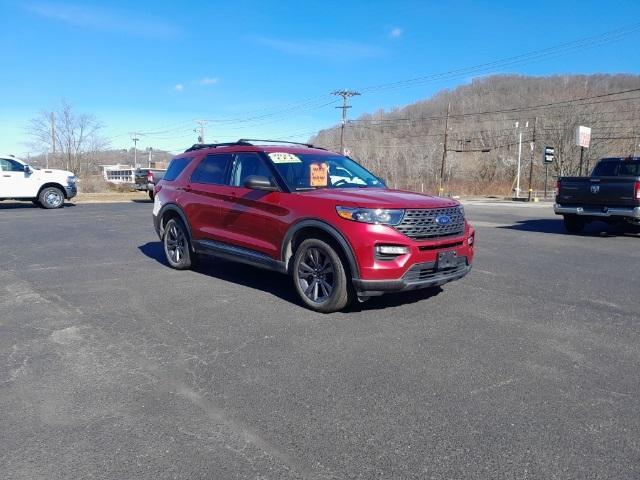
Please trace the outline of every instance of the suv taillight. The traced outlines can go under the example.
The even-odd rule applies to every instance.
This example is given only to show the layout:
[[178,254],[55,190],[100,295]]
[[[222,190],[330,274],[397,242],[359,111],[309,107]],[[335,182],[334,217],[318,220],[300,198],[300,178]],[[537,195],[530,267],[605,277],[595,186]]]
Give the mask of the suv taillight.
[[636,181],[635,184],[635,198],[638,200],[640,200],[640,181]]
[[560,189],[561,185],[561,182],[558,178],[556,186],[556,194],[559,194]]

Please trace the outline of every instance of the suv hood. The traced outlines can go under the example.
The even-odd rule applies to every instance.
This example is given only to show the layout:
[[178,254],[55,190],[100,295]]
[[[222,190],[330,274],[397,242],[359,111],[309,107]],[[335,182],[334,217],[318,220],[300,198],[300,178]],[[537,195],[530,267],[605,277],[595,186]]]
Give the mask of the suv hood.
[[399,209],[406,208],[445,208],[459,205],[458,201],[447,198],[421,194],[413,192],[380,188],[349,188],[339,189],[320,189],[299,193],[302,195],[331,201],[337,205],[350,207]]

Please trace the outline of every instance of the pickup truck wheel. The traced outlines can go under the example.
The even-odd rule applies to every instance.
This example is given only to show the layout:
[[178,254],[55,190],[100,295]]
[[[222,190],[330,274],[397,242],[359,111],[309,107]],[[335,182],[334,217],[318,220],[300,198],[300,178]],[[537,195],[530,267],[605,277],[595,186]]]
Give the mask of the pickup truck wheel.
[[46,187],[39,193],[38,200],[41,206],[46,209],[54,209],[62,207],[64,203],[64,194],[59,188],[55,187]]
[[567,232],[574,234],[578,234],[582,232],[586,224],[585,219],[575,215],[564,215],[563,220],[564,218],[564,225]]
[[307,239],[302,242],[295,252],[293,267],[293,276],[295,289],[305,305],[313,310],[324,313],[332,313],[342,309],[349,303],[349,293],[347,275],[340,257],[331,245],[319,239]]
[[166,258],[170,266],[175,269],[182,270],[190,268],[194,262],[195,258],[192,253],[188,233],[182,221],[173,217],[167,223],[164,229],[163,238],[163,245]]

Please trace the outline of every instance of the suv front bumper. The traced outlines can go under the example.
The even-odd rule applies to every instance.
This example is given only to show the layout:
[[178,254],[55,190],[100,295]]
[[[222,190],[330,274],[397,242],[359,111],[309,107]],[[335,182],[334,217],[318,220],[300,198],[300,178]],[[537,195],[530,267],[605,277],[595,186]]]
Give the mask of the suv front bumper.
[[458,266],[438,271],[436,262],[415,263],[401,278],[396,280],[372,280],[354,279],[353,284],[359,295],[364,296],[376,296],[391,292],[397,292],[427,288],[439,286],[460,279],[469,273],[471,268],[466,257],[458,257]]

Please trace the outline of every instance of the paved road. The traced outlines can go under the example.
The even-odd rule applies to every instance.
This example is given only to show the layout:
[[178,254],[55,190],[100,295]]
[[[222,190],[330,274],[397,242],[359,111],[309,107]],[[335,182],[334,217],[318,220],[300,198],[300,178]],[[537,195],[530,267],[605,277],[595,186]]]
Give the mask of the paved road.
[[176,272],[163,265],[160,246],[151,227],[149,203],[76,206],[54,211],[1,203],[0,218],[0,477],[10,479],[238,479],[559,478],[640,478],[640,306],[640,237],[593,226],[587,236],[567,236],[548,207],[471,205],[466,208],[478,229],[476,267],[466,279],[446,286],[436,295],[412,294],[382,297],[344,314],[320,315],[306,310],[297,304],[287,277],[221,261],[208,261],[197,271]]

